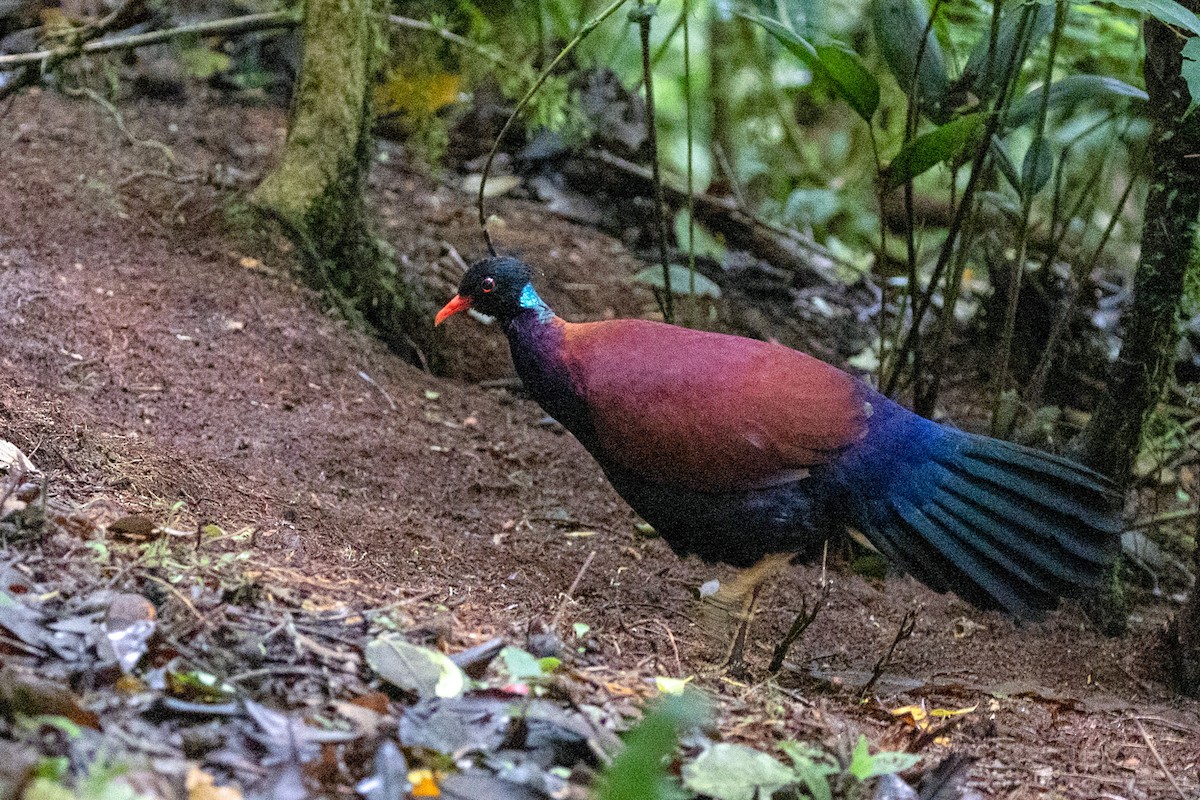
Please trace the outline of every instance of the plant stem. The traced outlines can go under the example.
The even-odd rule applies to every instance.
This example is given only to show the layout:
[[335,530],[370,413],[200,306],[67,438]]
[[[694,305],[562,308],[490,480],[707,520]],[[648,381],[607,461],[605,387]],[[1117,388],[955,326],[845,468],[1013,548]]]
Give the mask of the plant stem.
[[665,218],[665,204],[658,148],[650,44],[650,28],[653,11],[645,7],[645,0],[638,0],[638,10],[634,13],[639,26],[643,66],[643,79],[647,119],[647,133],[653,183],[655,192],[655,215],[657,224],[658,246],[663,279],[663,291],[656,296],[666,323],[674,323],[673,295],[667,246],[667,230]]
[[485,208],[485,189],[488,176],[498,150],[512,124],[560,63],[597,27],[620,8],[627,0],[616,0],[586,23],[542,72],[519,102],[510,115],[495,140],[483,167],[477,198],[478,219],[489,253],[494,256],[496,252],[487,227]]
[[[1018,234],[1017,252],[1007,292],[1004,322],[993,368],[993,411],[997,410],[1009,383],[1009,368],[1025,260],[1027,252],[1030,216],[1035,192],[1032,180],[1026,184],[1025,170],[1022,170],[1022,212]],[[1049,107],[1049,97],[1058,46],[1061,39],[1069,6],[1065,0],[1058,0],[1055,9],[1054,26],[1051,35],[1045,75],[1041,92],[1040,105],[1031,147],[1037,149],[1032,153],[1036,162],[1044,143],[1044,130]],[[992,435],[996,436],[1005,433],[997,429],[999,416],[993,412]],[[1036,163],[1028,178],[1036,177]]]

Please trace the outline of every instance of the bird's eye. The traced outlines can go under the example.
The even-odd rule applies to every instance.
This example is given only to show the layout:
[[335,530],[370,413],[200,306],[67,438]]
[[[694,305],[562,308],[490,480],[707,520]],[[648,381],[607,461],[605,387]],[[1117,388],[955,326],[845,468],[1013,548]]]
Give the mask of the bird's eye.
[[494,290],[495,286],[495,279],[489,276],[484,278],[481,282],[481,288],[484,293],[488,293]]

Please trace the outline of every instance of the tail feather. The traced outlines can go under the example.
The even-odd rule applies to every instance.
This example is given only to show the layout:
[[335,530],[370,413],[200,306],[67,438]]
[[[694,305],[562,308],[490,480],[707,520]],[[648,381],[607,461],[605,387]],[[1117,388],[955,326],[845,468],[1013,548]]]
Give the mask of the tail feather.
[[934,497],[934,503],[943,515],[951,518],[960,526],[974,533],[982,540],[986,541],[997,553],[994,558],[1004,555],[1023,564],[1030,575],[1043,576],[1045,580],[1072,583],[1077,580],[1081,569],[1088,570],[1088,564],[1080,564],[1075,556],[1061,550],[1047,551],[1043,549],[1030,551],[1024,548],[1023,534],[1019,530],[1014,532],[1010,524],[989,514],[986,508],[964,500],[948,492]]
[[848,495],[850,521],[887,556],[936,591],[952,590],[979,607],[1004,609],[1020,618],[1034,618],[1056,605],[1058,598],[1101,583],[1116,551],[1120,536],[1119,498],[1104,477],[1066,459],[1010,443],[940,427],[882,398],[871,400],[877,411],[867,438],[839,465],[838,478]]
[[1019,576],[1020,568],[1010,559],[997,564],[983,557],[980,552],[982,541],[972,538],[956,525],[944,525],[933,515],[928,515],[904,497],[893,500],[893,507],[899,517],[910,530],[928,540],[949,560],[960,573],[954,589],[974,603],[989,606],[999,605],[1022,617],[1036,616],[1038,606],[1036,600],[1041,598],[1042,591],[1028,591],[1036,585],[1020,581]]
[[1033,546],[1050,556],[1058,557],[1069,554],[1093,563],[1105,564],[1110,560],[1095,531],[1086,521],[1045,511],[1018,490],[994,486],[956,470],[953,480],[939,488],[987,511],[1014,536],[1018,536],[1022,547]]
[[[1014,491],[1052,511],[1083,521],[1096,528],[1116,532],[1119,526],[1110,511],[1114,498],[1104,491],[1105,479],[1063,459],[1018,447],[1010,443],[970,435],[958,461],[959,466],[970,474],[1004,489]],[[1061,468],[1068,464],[1077,470],[1069,472]]]

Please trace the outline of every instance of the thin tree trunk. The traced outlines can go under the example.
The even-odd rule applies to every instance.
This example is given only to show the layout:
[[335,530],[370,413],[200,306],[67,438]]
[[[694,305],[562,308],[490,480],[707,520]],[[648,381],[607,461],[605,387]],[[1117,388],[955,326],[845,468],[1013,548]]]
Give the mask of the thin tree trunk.
[[392,349],[414,361],[425,362],[430,355],[431,323],[414,285],[400,278],[394,262],[381,250],[363,197],[373,149],[369,92],[377,47],[370,0],[307,0],[303,24],[304,48],[299,81],[293,98],[286,141],[278,166],[265,178],[251,198],[253,205],[280,223],[297,247],[311,283],[327,295],[347,318],[373,328]]
[[[1184,119],[1191,99],[1181,73],[1184,38],[1176,31],[1151,18],[1145,22],[1147,108],[1155,125],[1150,146],[1150,186],[1145,207],[1140,259],[1135,275],[1133,304],[1124,317],[1124,340],[1120,355],[1110,373],[1107,390],[1100,406],[1083,435],[1082,454],[1086,464],[1114,478],[1122,487],[1127,483],[1140,446],[1144,426],[1170,381],[1179,334],[1179,317],[1197,217],[1200,212],[1200,167],[1191,156],[1200,151],[1200,116],[1193,114]],[[1200,2],[1193,0],[1184,4],[1197,8]]]
[[[1128,483],[1141,443],[1145,424],[1154,411],[1172,377],[1186,273],[1191,257],[1195,223],[1200,209],[1200,170],[1191,155],[1200,152],[1200,115],[1187,113],[1191,98],[1181,74],[1184,35],[1150,17],[1144,27],[1146,53],[1144,73],[1153,128],[1149,149],[1150,185],[1145,207],[1140,260],[1135,273],[1133,304],[1124,317],[1124,338],[1120,356],[1110,371],[1104,398],[1077,445],[1080,457],[1088,465],[1112,477],[1121,488]],[[1091,609],[1100,626],[1113,633],[1124,631],[1126,614],[1117,579],[1113,577],[1112,590]],[[1183,0],[1193,10],[1200,10],[1200,0]]]

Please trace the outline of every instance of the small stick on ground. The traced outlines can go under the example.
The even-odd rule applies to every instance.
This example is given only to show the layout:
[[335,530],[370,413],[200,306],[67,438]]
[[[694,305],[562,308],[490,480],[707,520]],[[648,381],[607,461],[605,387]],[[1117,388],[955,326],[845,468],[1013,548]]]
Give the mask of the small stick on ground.
[[768,668],[769,673],[776,673],[781,669],[788,652],[793,644],[798,640],[815,620],[824,608],[830,591],[828,582],[823,582],[811,609],[809,609],[807,597],[802,598],[801,608],[788,632],[774,649],[773,657]]
[[363,380],[379,391],[387,403],[391,411],[394,413],[398,410],[395,402],[385,388],[378,383],[368,374],[360,369],[357,374]]
[[1145,743],[1152,754],[1161,770],[1176,792],[1182,800],[1189,800],[1179,785],[1175,777],[1168,768],[1160,754],[1153,740],[1148,733],[1139,717],[1135,716],[1133,718]]
[[880,678],[890,665],[895,651],[899,644],[911,637],[917,624],[920,609],[908,609],[902,619],[892,642],[887,650],[874,665],[871,676],[860,692],[860,698],[864,698],[868,695]]
[[556,631],[567,604],[571,599],[574,593],[593,560],[597,551],[593,550],[589,554],[583,563],[575,578],[563,596],[558,609],[553,617],[549,626],[549,631]]

